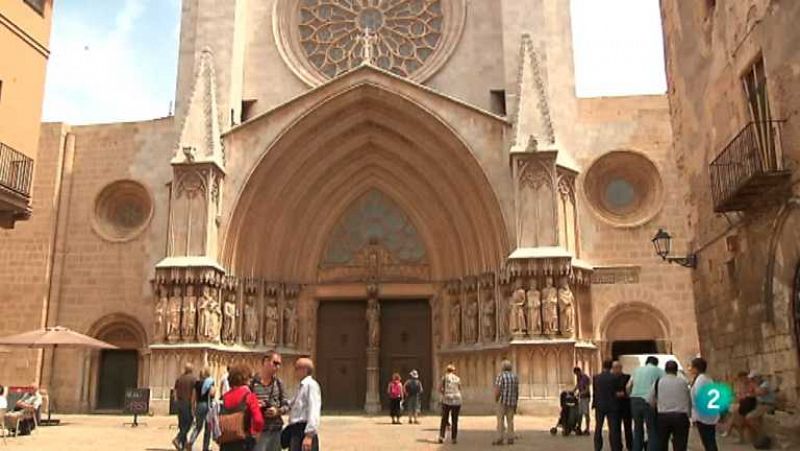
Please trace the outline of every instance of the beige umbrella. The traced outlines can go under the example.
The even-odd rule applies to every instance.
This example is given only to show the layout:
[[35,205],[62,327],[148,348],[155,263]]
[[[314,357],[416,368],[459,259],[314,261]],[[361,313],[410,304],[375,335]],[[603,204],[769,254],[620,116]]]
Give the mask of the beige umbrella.
[[0,337],[0,346],[10,346],[34,348],[63,347],[76,347],[106,349],[117,349],[117,347],[108,343],[90,337],[60,326],[54,326],[4,337]]

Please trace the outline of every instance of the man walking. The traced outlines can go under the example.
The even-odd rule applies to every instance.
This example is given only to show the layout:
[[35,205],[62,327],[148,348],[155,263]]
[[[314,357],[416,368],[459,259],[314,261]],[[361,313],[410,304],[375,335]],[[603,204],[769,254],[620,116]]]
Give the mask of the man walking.
[[176,381],[174,385],[173,396],[173,400],[176,406],[178,419],[178,428],[179,432],[172,442],[177,451],[181,451],[187,446],[187,435],[192,425],[193,419],[195,387],[197,380],[193,373],[193,364],[187,363],[184,368],[184,372]]
[[502,372],[496,377],[494,389],[497,406],[497,428],[498,438],[493,443],[493,445],[502,445],[505,439],[510,446],[514,443],[514,417],[518,403],[519,393],[519,381],[517,375],[512,372],[512,363],[506,359],[501,362]]
[[268,351],[262,359],[259,378],[253,380],[251,389],[258,399],[260,409],[265,422],[264,428],[257,439],[254,451],[281,451],[280,439],[283,422],[281,416],[288,412],[288,402],[285,396],[284,384],[277,375],[278,370],[282,364],[282,357],[275,351]]
[[295,376],[300,382],[295,394],[290,403],[289,423],[290,433],[290,451],[319,451],[318,431],[320,420],[322,399],[320,386],[312,376],[314,368],[313,362],[310,358],[302,357],[295,362]]
[[590,405],[591,397],[590,388],[592,382],[588,375],[585,374],[580,367],[575,367],[573,372],[576,377],[576,385],[573,391],[575,392],[579,400],[579,409],[581,417],[586,420],[585,421],[586,426],[583,434],[588,435],[590,431]]
[[[692,416],[692,421],[696,426],[702,442],[705,451],[718,451],[716,440],[716,426],[719,421],[719,414],[701,413],[693,401]],[[704,386],[714,381],[705,374],[707,369],[707,363],[702,357],[696,357],[691,362],[689,369],[694,378],[691,388],[691,400],[696,401]]]
[[647,432],[647,451],[657,451],[658,442],[655,424],[655,408],[648,403],[650,392],[655,382],[664,375],[664,371],[658,367],[658,359],[650,355],[646,360],[645,365],[634,370],[632,377],[628,384],[628,390],[630,395],[634,434],[632,451],[643,451],[645,428]]
[[619,361],[614,361],[612,367],[612,372],[617,378],[618,384],[616,394],[620,410],[620,419],[624,436],[624,442],[627,450],[632,450],[633,444],[631,402],[627,387],[631,377],[630,375],[624,373],[622,365]]
[[658,380],[651,391],[650,400],[656,405],[657,415],[656,421],[659,447],[660,450],[667,450],[671,438],[674,451],[686,451],[690,426],[689,418],[691,405],[690,392],[687,382],[677,376],[678,368],[677,362],[671,360],[665,364],[665,376]]
[[611,373],[612,365],[612,361],[607,360],[602,363],[603,371],[599,374],[594,376],[593,385],[593,391],[594,395],[592,405],[595,410],[595,423],[594,446],[595,451],[601,451],[603,448],[603,425],[608,419],[609,438],[610,446],[612,451],[621,451],[619,405],[616,394],[618,386],[617,377]]

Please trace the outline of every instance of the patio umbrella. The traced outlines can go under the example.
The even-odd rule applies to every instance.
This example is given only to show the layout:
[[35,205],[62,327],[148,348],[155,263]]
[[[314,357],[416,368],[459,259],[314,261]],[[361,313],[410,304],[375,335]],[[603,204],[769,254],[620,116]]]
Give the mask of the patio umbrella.
[[63,347],[75,347],[105,349],[117,349],[117,347],[108,343],[90,337],[60,326],[54,326],[4,337],[0,337],[0,346],[10,346],[34,348]]

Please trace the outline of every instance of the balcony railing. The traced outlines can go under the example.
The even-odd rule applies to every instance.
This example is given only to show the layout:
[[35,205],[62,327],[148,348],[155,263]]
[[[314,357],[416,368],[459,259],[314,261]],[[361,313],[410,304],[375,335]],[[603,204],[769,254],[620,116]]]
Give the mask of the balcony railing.
[[19,194],[27,198],[30,197],[31,184],[33,173],[34,160],[29,157],[0,142],[0,186]]
[[729,143],[710,165],[711,185],[715,212],[742,211],[757,203],[767,200],[764,196],[787,183],[790,173],[783,168],[783,152],[780,131],[781,121],[762,121],[748,123]]

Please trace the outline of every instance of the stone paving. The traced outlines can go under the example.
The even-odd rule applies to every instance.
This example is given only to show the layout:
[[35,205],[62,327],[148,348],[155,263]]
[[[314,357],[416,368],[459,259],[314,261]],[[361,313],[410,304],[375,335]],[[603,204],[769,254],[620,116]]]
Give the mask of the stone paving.
[[[431,417],[422,418],[420,425],[391,425],[390,419],[381,417],[324,416],[321,431],[322,449],[339,451],[396,450],[463,450],[467,451],[488,450],[538,450],[592,451],[591,437],[573,437],[551,436],[548,431],[554,420],[550,418],[534,417],[517,417],[519,438],[514,446],[492,447],[491,442],[494,437],[495,418],[487,416],[463,417],[460,422],[461,428],[458,445],[436,443],[438,419]],[[8,438],[4,448],[10,450],[43,451],[135,451],[173,451],[170,441],[176,432],[174,428],[175,421],[168,417],[152,417],[142,419],[148,424],[134,429],[122,423],[131,421],[131,417],[115,416],[84,416],[62,415],[62,426],[41,428],[31,436],[25,437]],[[753,448],[736,445],[731,441],[722,439],[720,449],[727,451],[745,451]],[[699,451],[703,448],[695,443],[689,449]]]

